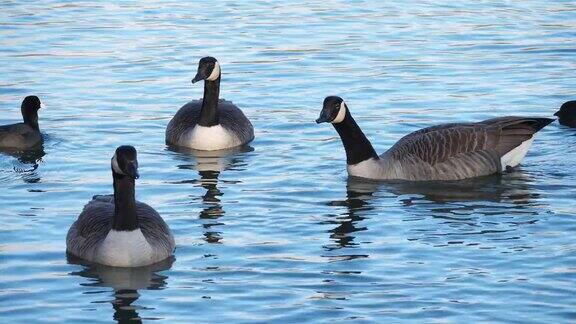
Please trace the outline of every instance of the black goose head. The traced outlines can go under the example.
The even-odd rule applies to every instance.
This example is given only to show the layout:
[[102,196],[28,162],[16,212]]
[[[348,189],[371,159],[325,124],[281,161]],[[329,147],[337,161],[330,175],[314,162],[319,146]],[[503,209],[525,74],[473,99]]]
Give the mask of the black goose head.
[[35,95],[25,97],[22,103],[21,107],[21,111],[23,118],[24,122],[33,126],[38,126],[38,119],[37,112],[42,106],[40,99]]
[[335,96],[329,96],[324,99],[323,108],[318,119],[316,119],[316,123],[329,122],[335,124],[339,123],[343,121],[346,115],[347,107],[344,101],[341,97]]
[[133,179],[138,179],[139,177],[138,169],[137,152],[133,146],[129,146],[125,145],[117,148],[115,153],[111,160],[111,164],[113,172],[120,175],[127,176]]
[[559,122],[564,125],[572,127],[576,127],[576,100],[572,101],[569,101],[565,103],[561,106],[559,111],[557,111],[554,115],[558,117],[559,117]]
[[201,80],[213,81],[217,80],[220,76],[221,72],[220,66],[217,60],[213,57],[204,57],[199,61],[198,70],[196,76],[192,79],[191,83],[195,83]]

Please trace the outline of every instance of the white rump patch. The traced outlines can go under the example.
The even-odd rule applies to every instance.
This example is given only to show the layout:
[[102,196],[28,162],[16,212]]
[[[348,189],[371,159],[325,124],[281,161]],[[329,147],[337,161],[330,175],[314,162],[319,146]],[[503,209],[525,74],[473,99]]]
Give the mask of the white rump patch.
[[518,146],[505,154],[505,155],[501,157],[501,162],[502,170],[505,170],[507,166],[514,167],[521,163],[531,146],[533,141],[534,137],[531,138],[523,142]]
[[381,179],[385,176],[385,171],[384,166],[379,162],[381,161],[374,158],[370,158],[356,164],[347,166],[347,170],[349,175],[359,177],[373,179]]
[[180,141],[180,145],[192,148],[193,149],[210,151],[215,150],[219,150],[238,146],[242,144],[238,138],[230,132],[220,125],[218,125],[207,127],[196,125],[193,129],[181,136]]
[[339,123],[343,121],[345,117],[346,113],[346,106],[344,102],[345,101],[342,101],[339,111],[336,117],[331,123],[336,124],[334,123]]
[[161,260],[156,260],[154,251],[139,228],[131,231],[121,231],[111,230],[97,251],[96,262],[106,265],[120,267],[135,267],[147,265],[154,263]]
[[113,170],[117,173],[120,174],[124,175],[125,174],[120,168],[118,164],[117,159],[116,152],[113,157],[111,162]]
[[206,80],[211,81],[215,81],[220,75],[221,71],[219,63],[216,61],[213,69],[211,73]]

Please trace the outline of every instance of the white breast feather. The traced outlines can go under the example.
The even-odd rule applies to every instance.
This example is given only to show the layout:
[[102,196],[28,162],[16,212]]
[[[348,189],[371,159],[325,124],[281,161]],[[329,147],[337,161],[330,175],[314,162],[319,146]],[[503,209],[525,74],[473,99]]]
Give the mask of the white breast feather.
[[365,178],[376,179],[383,178],[385,174],[385,170],[382,164],[377,160],[373,158],[368,159],[356,164],[347,166],[348,174],[352,176],[360,177]]
[[111,230],[98,249],[96,262],[110,266],[123,267],[134,267],[148,265],[161,260],[157,260],[153,249],[145,238],[140,229],[129,231],[121,231]]
[[218,125],[207,127],[196,125],[192,130],[182,135],[180,145],[199,150],[219,150],[237,146],[241,144],[237,137],[235,136],[220,125]]
[[534,136],[528,140],[525,141],[520,145],[510,151],[501,157],[502,170],[505,170],[507,166],[514,167],[521,163],[523,159],[527,153],[532,144]]

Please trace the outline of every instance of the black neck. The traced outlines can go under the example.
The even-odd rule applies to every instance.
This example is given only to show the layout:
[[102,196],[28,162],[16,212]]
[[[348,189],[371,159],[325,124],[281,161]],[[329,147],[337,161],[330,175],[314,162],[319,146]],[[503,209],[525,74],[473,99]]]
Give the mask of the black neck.
[[353,165],[371,158],[378,159],[378,156],[371,144],[353,118],[348,110],[346,110],[346,114],[343,122],[332,124],[340,136],[346,152],[347,160],[347,165]]
[[219,121],[217,111],[219,96],[220,80],[220,76],[214,81],[205,80],[204,85],[204,92],[202,106],[201,110],[200,119],[198,123],[201,126],[209,127],[214,126],[219,124]]
[[115,209],[112,225],[112,229],[119,231],[129,231],[137,229],[139,225],[136,208],[135,191],[135,180],[128,176],[119,174],[113,171],[113,177]]
[[39,130],[38,120],[38,116],[37,111],[32,111],[34,112],[22,112],[23,116],[23,120],[25,124],[29,125],[31,127],[36,130]]

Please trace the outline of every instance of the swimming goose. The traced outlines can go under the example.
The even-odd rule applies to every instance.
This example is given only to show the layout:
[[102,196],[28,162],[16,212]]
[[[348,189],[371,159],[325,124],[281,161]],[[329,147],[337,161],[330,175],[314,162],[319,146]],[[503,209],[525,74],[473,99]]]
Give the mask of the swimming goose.
[[562,105],[559,111],[554,114],[554,115],[559,117],[559,123],[566,126],[571,127],[576,127],[576,101],[568,101]]
[[114,195],[94,196],[92,200],[86,205],[76,221],[69,230],[67,236],[67,250],[70,254],[88,261],[111,266],[124,267],[135,267],[149,265],[165,259],[171,256],[175,248],[175,243],[171,232],[167,225],[160,216],[153,208],[146,204],[135,200],[135,179],[139,178],[138,171],[137,152],[133,146],[119,146],[111,160],[113,180]]
[[240,109],[230,101],[219,100],[219,95],[221,75],[221,67],[214,57],[204,57],[199,62],[198,71],[192,82],[192,84],[204,79],[204,94],[202,99],[189,102],[178,111],[169,123],[166,130],[166,144],[186,147],[198,150],[220,150],[242,145],[252,141],[254,137],[253,126]]
[[317,123],[330,122],[339,134],[345,148],[347,159],[347,168],[349,176],[382,180],[393,179],[416,181],[441,180],[457,180],[497,173],[520,164],[532,143],[534,134],[554,120],[546,118],[504,117],[491,119],[476,123],[455,123],[438,125],[422,129],[406,135],[382,155],[378,156],[369,141],[355,121],[342,98],[334,96],[325,98],[320,116],[316,121]]
[[23,118],[23,123],[20,123],[0,126],[0,149],[9,149],[22,150],[31,148],[41,143],[42,141],[42,136],[39,129],[38,120],[38,111],[41,107],[41,102],[37,96],[27,96],[23,101],[21,107],[21,111]]

